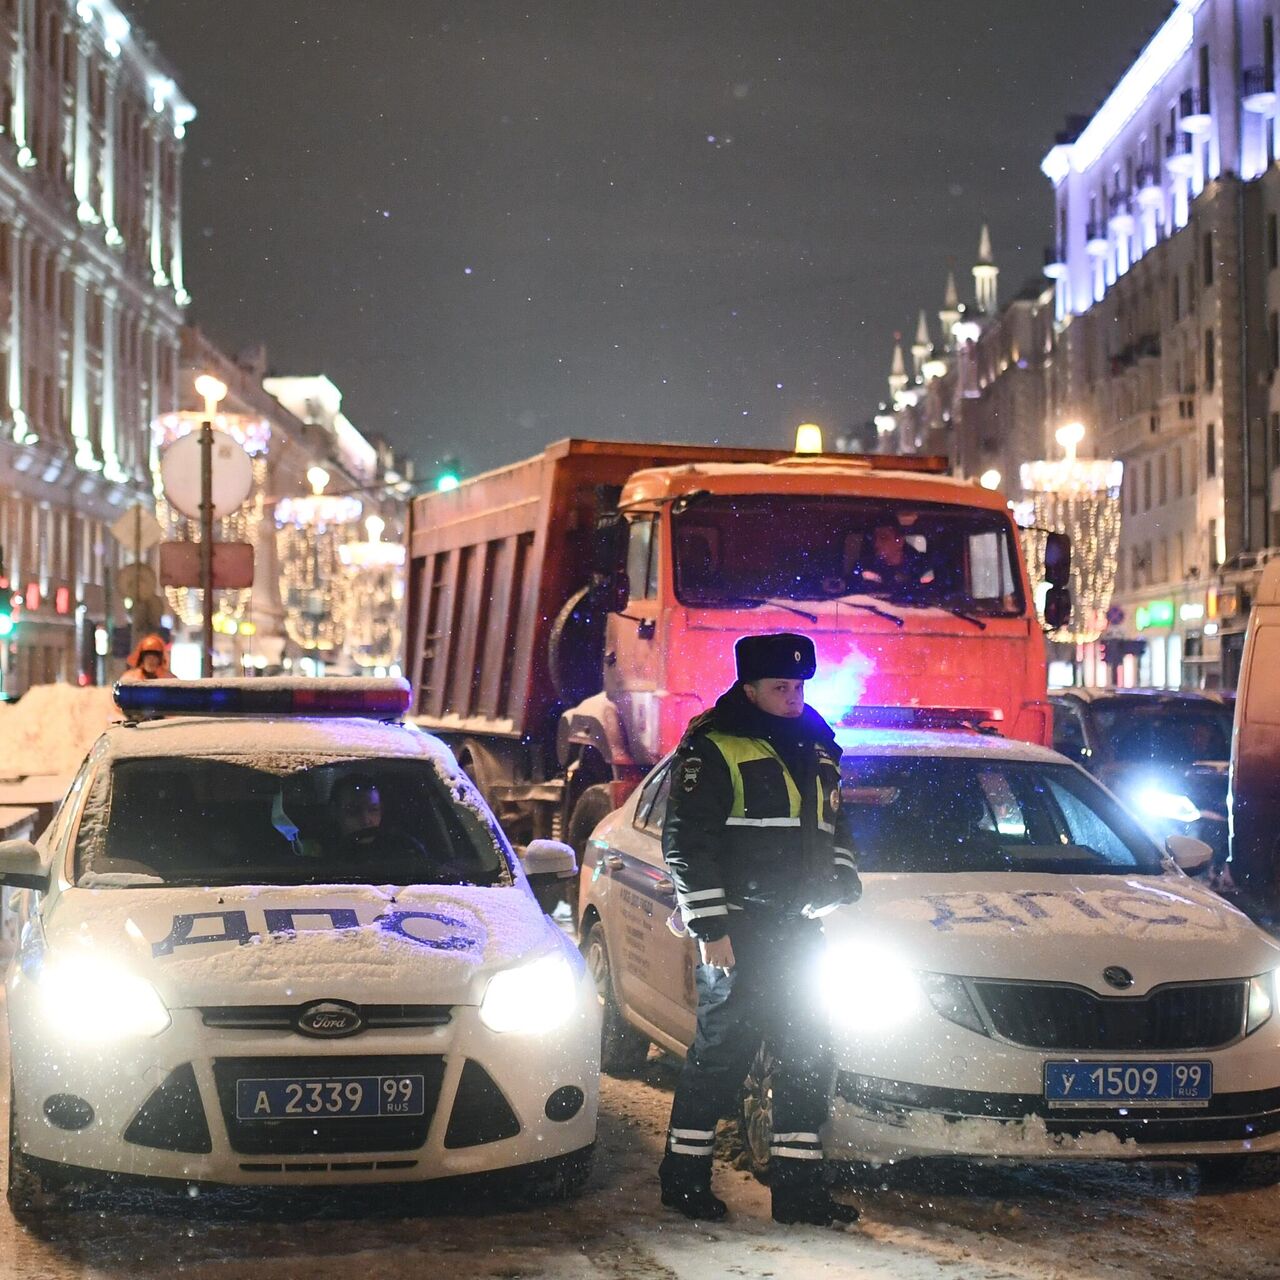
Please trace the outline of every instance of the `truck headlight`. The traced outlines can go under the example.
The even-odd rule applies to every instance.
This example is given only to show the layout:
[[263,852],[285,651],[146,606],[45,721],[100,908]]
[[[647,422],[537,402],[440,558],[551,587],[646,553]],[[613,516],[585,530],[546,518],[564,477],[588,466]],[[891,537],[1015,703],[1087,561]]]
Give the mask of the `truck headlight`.
[[62,1037],[90,1044],[160,1034],[170,1025],[170,1014],[152,983],[122,967],[96,956],[48,957],[35,979],[44,1018]]
[[918,977],[902,958],[887,948],[871,943],[850,942],[831,945],[824,955],[820,971],[821,994],[833,1023],[848,1030],[861,1033],[887,1030],[902,1024],[917,1013],[922,1004],[923,994]]
[[1202,815],[1190,798],[1185,795],[1151,787],[1138,792],[1136,798],[1137,804],[1141,811],[1150,817],[1184,823],[1194,823]]
[[577,983],[569,961],[561,954],[552,954],[526,964],[495,974],[488,983],[479,1008],[480,1019],[489,1029],[496,1032],[540,1033],[555,1029],[569,1019],[578,1002]]

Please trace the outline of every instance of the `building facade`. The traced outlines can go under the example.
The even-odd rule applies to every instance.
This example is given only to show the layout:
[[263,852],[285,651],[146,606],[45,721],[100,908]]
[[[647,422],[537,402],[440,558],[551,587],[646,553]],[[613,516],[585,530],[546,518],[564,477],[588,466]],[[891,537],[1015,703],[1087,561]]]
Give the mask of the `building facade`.
[[1051,423],[1077,419],[1088,429],[1082,452],[1125,462],[1121,538],[1110,639],[1127,642],[1131,652],[1121,677],[1125,682],[1173,687],[1234,687],[1252,590],[1262,567],[1280,545],[1280,177],[1277,167],[1276,0],[1181,0],[1094,115],[1050,150],[1041,165],[1055,193],[1055,239],[1048,268],[1056,280],[1057,349],[1046,412]]
[[196,114],[157,53],[111,0],[0,0],[0,538],[5,586],[18,600],[16,632],[0,650],[0,671],[10,692],[51,680],[95,680],[109,673],[100,646],[108,624],[126,616],[111,579],[128,558],[106,529],[132,504],[152,507],[153,419],[176,406],[182,310],[189,301],[182,277],[181,168],[184,130]]

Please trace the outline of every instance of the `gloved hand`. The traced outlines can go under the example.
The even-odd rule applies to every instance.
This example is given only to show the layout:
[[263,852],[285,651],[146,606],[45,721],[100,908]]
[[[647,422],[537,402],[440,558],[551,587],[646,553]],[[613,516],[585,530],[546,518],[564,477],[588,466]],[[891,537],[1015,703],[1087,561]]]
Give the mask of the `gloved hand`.
[[810,901],[802,909],[802,913],[806,918],[817,919],[829,914],[839,907],[857,902],[861,898],[862,886],[856,871],[842,864],[836,867],[828,883],[822,887],[822,891],[814,894]]

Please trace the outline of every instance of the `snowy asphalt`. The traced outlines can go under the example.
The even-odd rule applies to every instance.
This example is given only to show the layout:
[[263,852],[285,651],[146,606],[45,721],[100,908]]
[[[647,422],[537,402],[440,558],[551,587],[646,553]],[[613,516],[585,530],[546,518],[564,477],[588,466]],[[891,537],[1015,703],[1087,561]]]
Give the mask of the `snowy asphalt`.
[[955,1162],[892,1171],[883,1181],[842,1191],[864,1211],[858,1226],[837,1230],[774,1226],[768,1214],[768,1191],[735,1165],[734,1137],[722,1131],[715,1186],[730,1204],[731,1219],[711,1227],[686,1222],[658,1206],[655,1176],[674,1077],[671,1062],[655,1054],[639,1077],[604,1080],[599,1147],[589,1187],[577,1201],[535,1210],[466,1203],[425,1204],[421,1189],[266,1200],[254,1194],[91,1202],[24,1229],[4,1210],[0,1230],[0,1276],[26,1280],[174,1277],[270,1280],[334,1277],[385,1280],[427,1276],[631,1280],[733,1276],[794,1280],[844,1276],[861,1280],[1025,1280],[1091,1280],[1106,1277],[1280,1279],[1280,1189],[1215,1194],[1201,1188],[1195,1172],[1182,1166],[1105,1165],[984,1168]]

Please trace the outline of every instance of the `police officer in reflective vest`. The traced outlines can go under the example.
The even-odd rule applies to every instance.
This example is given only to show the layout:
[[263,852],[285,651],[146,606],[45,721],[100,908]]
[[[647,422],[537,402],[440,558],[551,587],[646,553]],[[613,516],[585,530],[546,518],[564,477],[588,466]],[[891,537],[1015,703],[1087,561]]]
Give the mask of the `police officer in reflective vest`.
[[832,1200],[822,1180],[823,1160],[819,1131],[827,1116],[832,1063],[816,979],[823,939],[819,917],[837,905],[856,901],[861,892],[850,839],[840,808],[840,751],[831,728],[804,700],[804,682],[816,673],[814,646],[806,636],[785,633],[742,637],[735,647],[738,682],[690,724],[676,754],[663,837],[664,857],[675,884],[681,917],[699,945],[697,1031],[677,1084],[661,1177],[662,1202],[691,1218],[722,1219],[727,1207],[710,1189],[716,1121],[735,1112],[745,1076],[763,1042],[775,1065],[771,1155],[772,1214],[776,1221],[825,1225],[857,1219],[856,1210]]

